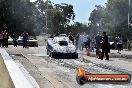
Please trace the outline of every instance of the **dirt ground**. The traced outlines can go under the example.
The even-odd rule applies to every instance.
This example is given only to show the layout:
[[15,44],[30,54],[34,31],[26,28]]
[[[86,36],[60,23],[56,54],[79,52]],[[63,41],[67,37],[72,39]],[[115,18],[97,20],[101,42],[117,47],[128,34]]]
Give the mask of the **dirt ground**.
[[[76,67],[81,66],[83,66],[86,70],[87,71],[94,74],[118,74],[125,73],[125,72],[107,67],[108,66],[103,66],[93,62],[86,60],[84,56],[79,54],[79,59],[60,59],[60,60],[48,57],[46,54],[46,52],[45,41],[42,40],[46,39],[41,36],[41,37],[39,37],[39,47],[30,47],[26,49],[23,49],[22,46],[15,47],[15,48],[11,45],[7,48],[6,49],[7,51],[16,63],[21,63],[24,67],[31,75],[36,81],[40,87],[41,88],[119,88],[132,88],[132,83],[128,84],[123,84],[125,85],[119,84],[86,84],[82,86],[78,85],[76,81]],[[91,58],[93,57],[88,57]]]

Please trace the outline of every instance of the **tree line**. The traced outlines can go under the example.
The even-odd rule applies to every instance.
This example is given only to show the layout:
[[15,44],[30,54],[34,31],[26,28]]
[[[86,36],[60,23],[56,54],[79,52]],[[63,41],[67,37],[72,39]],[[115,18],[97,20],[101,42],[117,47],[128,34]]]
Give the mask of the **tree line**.
[[[75,22],[75,16],[76,16],[73,9],[74,8],[72,5],[64,3],[60,4],[55,4],[49,0],[47,1],[49,2],[45,2],[42,0],[38,0],[34,2],[30,2],[30,0],[1,0],[0,3],[0,30],[8,30],[10,34],[11,33],[15,31],[19,33],[21,33],[24,31],[28,32],[31,35],[38,35],[38,34],[46,32],[46,19],[47,19],[47,27],[48,33],[55,33],[59,31],[60,32],[65,33],[72,32],[74,36],[75,35],[78,33],[82,32],[86,32],[92,34],[90,35],[94,35],[98,32],[102,32],[105,31],[109,33],[113,38],[118,35],[120,35],[125,39],[123,40],[132,39],[131,35],[132,33],[132,26],[131,28],[132,20],[132,10],[131,12],[132,6],[129,5],[129,0],[108,0],[106,4],[106,6],[96,5],[94,10],[91,13],[90,17],[85,19],[88,19],[88,24],[81,23],[79,22]],[[129,14],[129,22],[130,24],[128,26],[128,12]],[[132,2],[130,2],[131,5],[132,5]],[[46,18],[46,14],[47,14],[47,18]]]
[[[91,26],[92,33],[97,33],[97,31],[106,31],[111,35],[113,39],[117,36],[119,35],[123,37],[124,41],[127,41],[129,38],[131,41],[132,37],[132,25],[131,27],[132,21],[132,6],[129,6],[129,4],[132,5],[132,2],[129,3],[129,0],[108,0],[105,7],[98,5],[96,5],[94,10],[91,13],[89,20],[90,21],[89,26]],[[129,25],[128,22],[128,12],[129,14]]]
[[[67,33],[70,31],[75,32],[72,34],[76,34],[80,27],[86,28],[86,25],[82,25],[84,24],[78,22],[74,22],[75,14],[73,10],[73,6],[69,4],[64,3],[60,4],[55,4],[52,2],[51,1],[45,2],[42,0],[38,0],[34,2],[30,2],[30,0],[4,0],[0,1],[0,31],[2,31],[6,30],[11,34],[13,34],[13,32],[17,32],[19,34],[23,32],[24,31],[28,32],[31,35],[38,35],[38,34],[46,32],[46,13],[47,15],[47,23],[48,33],[54,33],[58,32],[58,31],[63,33]],[[75,24],[70,24],[71,22]]]

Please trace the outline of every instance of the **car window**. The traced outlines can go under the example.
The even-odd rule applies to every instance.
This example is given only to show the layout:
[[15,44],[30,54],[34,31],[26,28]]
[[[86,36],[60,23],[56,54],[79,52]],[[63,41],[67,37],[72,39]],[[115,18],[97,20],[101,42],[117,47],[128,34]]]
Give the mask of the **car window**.
[[68,42],[66,41],[59,41],[59,45],[62,46],[67,46],[68,44]]

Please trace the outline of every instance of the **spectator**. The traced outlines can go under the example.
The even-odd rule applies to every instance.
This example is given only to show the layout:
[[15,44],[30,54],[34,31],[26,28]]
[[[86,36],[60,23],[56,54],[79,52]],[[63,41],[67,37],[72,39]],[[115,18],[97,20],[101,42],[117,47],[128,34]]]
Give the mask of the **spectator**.
[[79,39],[79,33],[75,36],[76,48],[78,51],[79,45],[78,47],[79,43],[78,45]]
[[104,60],[109,60],[109,55],[108,55],[110,47],[109,48],[108,36],[106,32],[103,32],[102,43],[102,58],[99,59],[103,60],[104,54],[105,52],[106,59]]
[[7,31],[5,29],[3,36],[3,47],[4,45],[7,49],[8,45],[8,41],[9,35]]
[[29,37],[27,32],[24,32],[23,35],[23,48],[27,48],[28,39]]
[[92,52],[94,52],[95,44],[95,42],[94,37],[91,42],[91,48]]
[[74,38],[71,34],[70,32],[69,37],[69,38],[72,42],[74,45]]
[[84,35],[79,35],[78,46],[79,46],[79,50],[81,50],[82,51],[84,47]]
[[3,43],[3,32],[1,30],[0,35],[0,47],[4,46],[2,45]]
[[117,46],[118,52],[117,53],[121,54],[121,51],[123,47],[123,42],[121,37],[119,36],[118,35],[117,42]]
[[88,34],[86,37],[85,35],[85,40],[84,41],[86,50],[88,50],[88,47],[90,50],[90,44],[91,40]]
[[102,38],[101,37],[99,32],[98,32],[95,38],[95,41],[96,45],[95,43],[96,49],[96,55],[98,55],[100,43]]
[[14,47],[17,47],[17,41],[18,37],[16,33],[14,32],[12,37],[13,39],[13,43]]
[[114,40],[115,48],[116,50],[117,48],[117,43],[118,37],[115,37],[115,42]]

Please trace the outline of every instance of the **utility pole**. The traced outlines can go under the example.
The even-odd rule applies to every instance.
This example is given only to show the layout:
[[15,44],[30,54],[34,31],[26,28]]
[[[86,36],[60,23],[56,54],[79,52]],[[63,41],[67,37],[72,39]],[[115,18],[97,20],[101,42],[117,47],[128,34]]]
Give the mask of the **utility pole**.
[[131,3],[130,5],[130,0],[129,1],[128,12],[128,31],[130,27],[130,7]]
[[[131,4],[130,0],[128,2],[128,32],[130,28],[130,8]],[[128,45],[129,41],[128,36],[127,38],[127,50],[129,47],[129,43]]]
[[47,35],[48,29],[48,0],[46,2],[46,9],[45,13],[46,19],[46,28],[45,32]]

